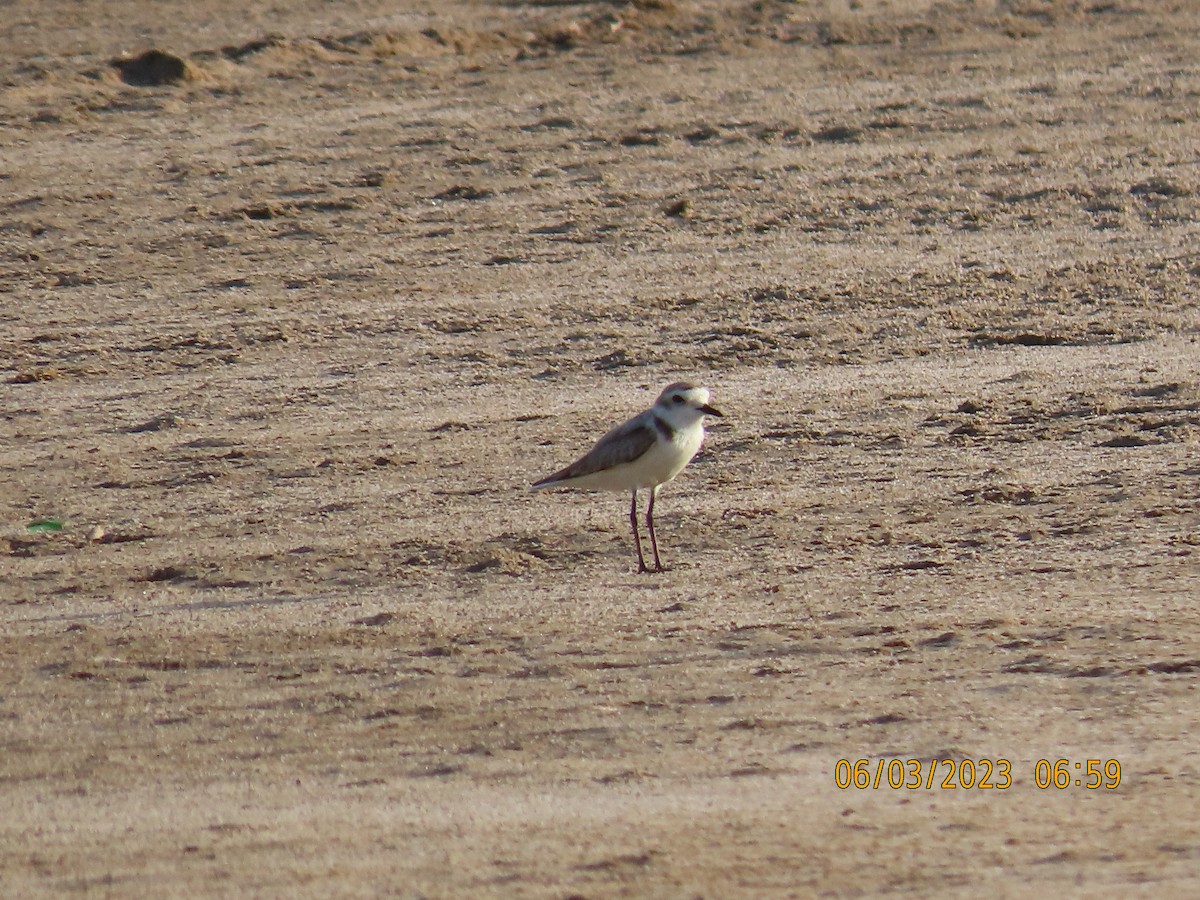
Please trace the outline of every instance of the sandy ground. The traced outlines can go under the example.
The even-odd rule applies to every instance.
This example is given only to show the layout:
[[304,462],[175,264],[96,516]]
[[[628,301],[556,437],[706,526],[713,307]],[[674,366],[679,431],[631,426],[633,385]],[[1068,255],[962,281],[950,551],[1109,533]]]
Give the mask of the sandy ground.
[[[1189,2],[745,2],[149,3],[52,0],[6,7],[0,61],[0,892],[5,896],[795,897],[871,895],[1193,897],[1200,894],[1200,577],[1198,286],[1200,12]],[[667,574],[636,576],[623,496],[526,490],[679,377],[706,384],[726,414],[691,467],[661,493],[658,521]],[[839,788],[839,760],[860,761],[880,786]],[[1089,789],[1088,760],[1120,763],[1120,785]],[[1063,761],[1064,788],[1047,787],[1038,760]],[[27,528],[45,517],[66,523],[58,533]]]

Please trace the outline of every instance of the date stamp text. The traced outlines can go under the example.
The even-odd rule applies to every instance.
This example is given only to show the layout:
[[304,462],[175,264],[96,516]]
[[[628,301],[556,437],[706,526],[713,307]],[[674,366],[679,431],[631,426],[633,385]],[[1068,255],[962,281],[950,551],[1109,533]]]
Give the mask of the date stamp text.
[[[834,783],[838,789],[881,790],[1007,790],[1013,786],[1014,763],[1007,759],[940,759],[864,758],[859,760],[839,759],[834,767]],[[1065,790],[1073,787],[1091,790],[1115,790],[1121,783],[1121,764],[1117,759],[1100,760],[1038,759],[1032,767],[1033,785],[1040,790]]]

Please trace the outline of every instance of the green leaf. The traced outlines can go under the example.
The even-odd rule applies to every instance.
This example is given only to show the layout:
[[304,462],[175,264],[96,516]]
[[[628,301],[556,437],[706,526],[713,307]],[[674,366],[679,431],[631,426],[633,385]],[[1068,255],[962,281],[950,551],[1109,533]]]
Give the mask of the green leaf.
[[44,533],[59,532],[65,527],[65,523],[61,520],[53,518],[40,518],[33,521],[27,525],[27,532]]

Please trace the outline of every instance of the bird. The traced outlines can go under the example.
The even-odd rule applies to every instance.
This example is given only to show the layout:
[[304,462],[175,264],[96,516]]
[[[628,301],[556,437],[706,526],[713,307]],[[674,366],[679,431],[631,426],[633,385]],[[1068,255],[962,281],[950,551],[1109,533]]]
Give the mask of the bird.
[[[668,385],[657,398],[653,406],[610,430],[584,456],[562,469],[531,484],[533,491],[563,486],[590,490],[631,491],[630,518],[640,573],[665,571],[658,549],[653,516],[658,487],[675,478],[699,451],[705,435],[704,416],[724,417],[722,412],[710,404],[710,391],[681,381]],[[647,567],[639,531],[637,496],[639,489],[649,489],[650,495],[645,519],[653,555],[654,568]]]

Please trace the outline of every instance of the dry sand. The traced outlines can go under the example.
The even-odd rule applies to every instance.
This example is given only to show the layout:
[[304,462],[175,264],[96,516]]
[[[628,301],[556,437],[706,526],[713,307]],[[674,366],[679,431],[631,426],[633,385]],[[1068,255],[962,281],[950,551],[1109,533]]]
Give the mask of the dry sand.
[[[0,112],[0,892],[5,896],[798,897],[871,895],[1192,897],[1200,895],[1200,721],[1198,269],[1200,13],[1191,2],[738,2],[154,3],[53,0],[5,7]],[[661,493],[658,522],[668,574],[635,576],[623,496],[526,491],[678,377],[706,384],[727,415],[692,466]],[[1010,767],[1010,788],[886,787],[889,760],[927,771],[940,760]],[[839,759],[885,772],[881,787],[838,789]],[[1083,787],[1088,760],[1120,761],[1116,789]],[[1039,788],[1038,760],[1067,760],[1067,788]],[[61,533],[28,531],[43,516],[66,522]]]

